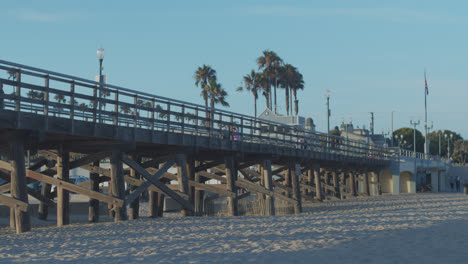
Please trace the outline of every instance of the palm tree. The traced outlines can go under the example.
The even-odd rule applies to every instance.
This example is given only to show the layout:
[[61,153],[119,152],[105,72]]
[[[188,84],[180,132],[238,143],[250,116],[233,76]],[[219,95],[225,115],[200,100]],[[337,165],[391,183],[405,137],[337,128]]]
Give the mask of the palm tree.
[[269,86],[269,82],[267,77],[262,73],[260,73],[259,76],[259,84],[260,88],[262,91],[262,95],[265,97],[266,103],[267,108],[270,109],[270,99]]
[[290,98],[292,98],[291,93],[292,92],[291,88],[294,84],[294,82],[296,74],[297,69],[293,66],[290,64],[285,64],[281,69],[280,85],[285,89],[285,93],[286,111],[288,116],[291,111],[291,115],[292,113],[292,100],[290,105]]
[[207,83],[208,85],[209,80],[213,79],[216,80],[216,71],[209,66],[208,66],[204,64],[202,67],[198,67],[198,68],[195,73],[194,77],[195,81],[195,85],[198,87],[199,85],[202,90],[201,95],[203,98],[205,102],[205,106],[208,107],[208,98],[209,100],[208,90],[206,89]]
[[297,91],[299,90],[303,90],[304,88],[304,84],[303,75],[296,70],[298,69],[296,69],[294,77],[293,86],[291,86],[291,90],[292,90],[294,96],[295,110],[295,114],[298,115],[298,108]]
[[213,109],[214,108],[216,104],[220,104],[224,106],[228,106],[229,108],[229,104],[226,100],[227,95],[228,96],[227,92],[223,89],[221,84],[216,81],[217,80],[213,78],[208,80],[208,82],[205,87],[207,91],[208,97],[210,101],[210,108],[211,106],[210,113],[208,117],[210,120],[211,118],[210,127],[213,127],[214,112]]
[[[121,110],[120,111],[125,114],[127,115],[131,112],[130,107],[126,105],[122,105],[121,108]],[[129,126],[129,123],[127,119],[127,126]]]
[[[254,116],[256,119],[257,115],[257,105],[258,93],[261,88],[260,89],[261,79],[260,81],[261,76],[260,74],[255,72],[255,70],[252,70],[250,74],[248,74],[243,77],[243,81],[246,90],[251,92],[254,98]],[[244,87],[240,87],[236,89],[238,90],[236,91],[243,91]]]
[[207,85],[206,86],[207,91],[208,89],[208,93],[210,100],[210,108],[214,108],[216,104],[221,104],[221,105],[229,107],[229,103],[226,101],[226,97],[228,96],[227,92],[223,89],[221,84],[216,81],[216,79],[210,79]]
[[273,77],[276,81],[273,83],[274,87],[274,109],[276,113],[277,107],[277,98],[276,94],[277,86],[277,80],[279,72],[280,67],[283,62],[281,58],[273,51],[265,50],[263,52],[263,56],[257,57],[258,70],[263,69],[264,76],[268,78],[268,92],[270,100],[269,106],[272,105],[271,99],[271,89],[270,89],[272,82]]
[[85,116],[85,112],[88,108],[88,105],[86,103],[83,103],[79,104],[80,109],[81,108],[83,115],[83,117],[85,117],[85,120],[88,121],[88,118],[86,117]]
[[[65,104],[66,102],[65,96],[62,94],[56,94],[54,98],[59,104]],[[58,108],[58,117],[60,117],[60,115],[62,107],[58,106],[60,107],[56,107]]]

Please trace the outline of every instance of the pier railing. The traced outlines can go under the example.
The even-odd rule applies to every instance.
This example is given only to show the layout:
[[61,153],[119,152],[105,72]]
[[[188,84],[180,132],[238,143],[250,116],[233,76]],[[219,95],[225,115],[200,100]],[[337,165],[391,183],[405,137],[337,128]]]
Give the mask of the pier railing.
[[150,94],[113,85],[101,83],[81,78],[0,60],[0,86],[5,93],[0,95],[0,103],[3,110],[29,112],[43,116],[47,119],[52,116],[66,119],[83,121],[97,124],[130,127],[136,129],[144,129],[160,131],[171,133],[180,133],[228,140],[235,144],[246,142],[279,146],[297,149],[338,154],[353,157],[384,159],[389,159],[396,154],[387,148],[358,141],[311,131],[300,127],[291,126],[250,116]]

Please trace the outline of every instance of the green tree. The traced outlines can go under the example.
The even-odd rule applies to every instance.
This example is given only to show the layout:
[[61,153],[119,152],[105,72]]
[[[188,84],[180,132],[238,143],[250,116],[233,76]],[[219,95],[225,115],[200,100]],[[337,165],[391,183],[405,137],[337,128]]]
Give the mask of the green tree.
[[291,94],[292,90],[291,89],[295,84],[297,76],[297,69],[293,66],[290,64],[286,64],[282,67],[280,81],[280,86],[285,89],[285,93],[286,111],[287,115],[292,114],[292,102],[290,105],[290,101],[292,100]]
[[194,77],[196,86],[201,88],[202,89],[201,96],[203,97],[205,104],[206,107],[208,107],[209,92],[207,86],[210,79],[216,80],[216,71],[209,66],[207,65],[203,65],[202,67],[198,67],[198,68],[195,73]]
[[[412,151],[414,150],[414,129],[412,128],[401,128],[395,131],[394,132],[394,137],[396,136],[397,138],[394,145],[398,146],[398,142],[400,141],[400,147]],[[424,152],[424,138],[421,132],[416,129],[416,152]],[[400,138],[400,135],[403,135],[403,139]]]
[[258,94],[261,88],[260,86],[261,82],[260,78],[261,78],[260,74],[256,73],[253,69],[250,74],[244,75],[243,80],[244,87],[241,86],[242,87],[237,88],[237,91],[243,91],[245,86],[245,88],[247,91],[251,92],[254,98],[254,116],[256,119],[257,115],[257,104]]
[[468,161],[468,141],[461,139],[459,139],[454,142],[453,153],[451,156],[454,162],[466,164]]
[[268,79],[268,96],[271,102],[267,105],[272,105],[271,98],[272,100],[271,93],[271,86],[274,85],[274,109],[276,112],[277,105],[276,101],[277,79],[279,75],[280,68],[283,62],[281,58],[273,51],[265,50],[263,52],[263,56],[258,57],[257,60],[258,69],[263,71],[264,76]]
[[[56,94],[54,97],[55,100],[60,104],[65,104],[66,102],[65,96],[62,94]],[[55,108],[59,109],[58,110],[58,116],[59,118],[62,110],[62,107],[59,106]]]
[[428,137],[430,141],[429,149],[429,153],[432,155],[439,155],[439,134],[440,136],[440,148],[441,156],[443,157],[447,157],[448,145],[448,141],[449,141],[447,137],[451,136],[450,143],[451,154],[452,153],[454,153],[454,146],[456,141],[464,139],[460,136],[460,135],[453,131],[447,130],[439,130],[437,131],[429,132]]
[[294,98],[295,111],[295,115],[298,115],[299,107],[299,102],[297,98],[297,91],[299,90],[303,90],[304,88],[304,84],[303,75],[296,69],[294,76],[293,86],[289,87],[292,91]]

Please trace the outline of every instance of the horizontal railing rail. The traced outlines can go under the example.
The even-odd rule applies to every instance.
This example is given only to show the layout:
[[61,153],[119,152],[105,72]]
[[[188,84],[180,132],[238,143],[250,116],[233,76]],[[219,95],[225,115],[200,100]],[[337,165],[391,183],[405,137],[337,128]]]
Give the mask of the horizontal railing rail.
[[300,127],[292,126],[237,113],[159,96],[63,74],[0,60],[0,69],[5,75],[0,75],[0,84],[5,92],[1,97],[2,108],[6,110],[29,112],[48,117],[57,117],[103,124],[161,131],[175,133],[182,133],[228,140],[235,144],[246,142],[272,145],[302,150],[331,153],[354,157],[382,159],[389,159],[396,155],[388,148],[359,141],[312,131]]

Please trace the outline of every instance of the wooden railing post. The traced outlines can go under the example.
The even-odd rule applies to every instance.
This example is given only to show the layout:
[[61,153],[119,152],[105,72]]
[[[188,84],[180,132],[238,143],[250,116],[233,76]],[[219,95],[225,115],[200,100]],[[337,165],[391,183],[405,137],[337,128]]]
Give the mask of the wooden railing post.
[[118,126],[119,124],[119,90],[115,90],[114,108],[114,126]]
[[71,128],[71,132],[73,135],[74,131],[74,119],[75,101],[75,82],[73,79],[70,85],[70,112]]
[[48,112],[49,106],[48,108],[49,102],[49,75],[47,74],[45,78],[44,93],[43,97],[44,103],[43,109],[44,115],[44,130],[47,131],[48,129],[48,124],[49,116]]
[[198,136],[198,122],[199,124],[198,117],[198,107],[196,107],[195,112],[195,135]]
[[136,132],[137,124],[138,107],[138,96],[136,93],[134,96],[134,109],[133,114],[134,118],[133,123],[134,129]]
[[20,125],[20,120],[21,102],[21,71],[18,69],[15,74],[16,76],[17,85],[16,87],[15,94],[16,98],[15,105],[15,111],[17,112],[16,121],[16,127],[18,127],[19,128],[21,124]]
[[185,108],[184,104],[182,104],[181,109],[181,133],[184,134],[185,132],[185,120],[184,122],[185,116]]
[[97,102],[98,104],[97,99],[97,86],[95,86],[93,90],[93,99],[94,97],[93,106],[93,123],[96,124],[97,120]]
[[155,108],[155,100],[156,99],[152,98],[151,103],[151,124],[150,128],[153,132],[154,130],[155,114],[154,110]]
[[167,117],[166,115],[167,128],[166,130],[169,134],[170,128],[170,111],[171,113],[170,106],[170,102],[167,102]]

